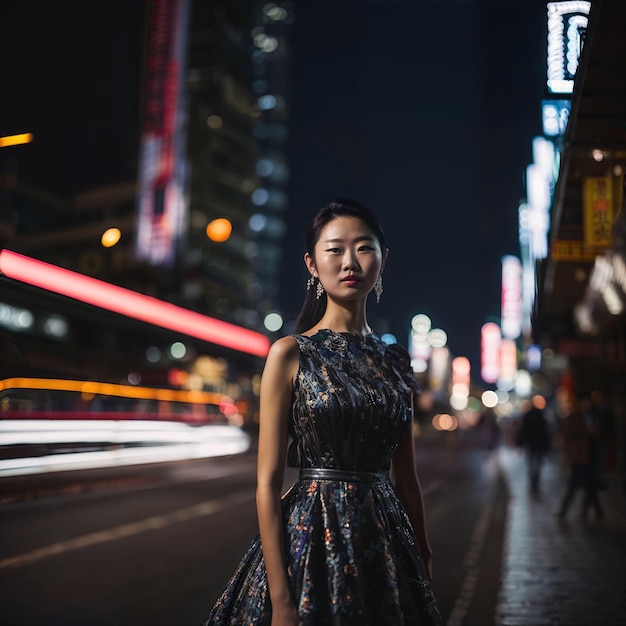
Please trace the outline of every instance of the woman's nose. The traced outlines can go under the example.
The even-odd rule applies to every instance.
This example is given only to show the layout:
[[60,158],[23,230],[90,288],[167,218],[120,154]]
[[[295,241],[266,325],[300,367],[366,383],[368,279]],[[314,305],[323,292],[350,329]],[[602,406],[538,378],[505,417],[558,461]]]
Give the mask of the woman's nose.
[[350,251],[345,253],[343,264],[345,269],[357,269],[359,266],[355,254]]

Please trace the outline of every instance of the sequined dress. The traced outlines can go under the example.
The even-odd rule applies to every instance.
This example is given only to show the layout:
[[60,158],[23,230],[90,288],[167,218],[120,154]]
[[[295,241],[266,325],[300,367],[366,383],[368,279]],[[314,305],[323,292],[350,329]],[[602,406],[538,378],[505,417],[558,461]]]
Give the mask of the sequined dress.
[[[301,468],[300,478],[281,498],[288,575],[302,626],[398,626],[442,624],[441,617],[429,583],[409,519],[388,476],[391,459],[405,428],[410,428],[411,416],[408,394],[418,386],[410,370],[408,353],[397,344],[388,346],[373,333],[365,337],[323,330],[310,337],[294,334],[299,346],[299,369],[294,383],[289,464]],[[271,607],[260,540],[257,535],[206,620],[204,625],[271,626]]]

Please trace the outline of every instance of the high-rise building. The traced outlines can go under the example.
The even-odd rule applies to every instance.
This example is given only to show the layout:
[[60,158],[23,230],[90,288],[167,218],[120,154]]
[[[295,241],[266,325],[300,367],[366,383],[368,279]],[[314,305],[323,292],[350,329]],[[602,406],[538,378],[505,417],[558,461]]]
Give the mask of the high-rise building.
[[[285,230],[282,216],[288,205],[284,189],[289,174],[285,156],[287,136],[289,51],[288,34],[293,15],[288,3],[214,2],[196,1],[193,6],[190,35],[188,92],[189,96],[188,139],[190,168],[189,185],[189,231],[184,263],[185,285],[182,296],[192,306],[205,309],[207,313],[250,327],[262,328],[262,315],[276,307],[278,263],[281,251],[280,242]],[[232,225],[232,234],[224,241],[216,241],[206,236],[207,225],[224,218]]]
[[258,287],[263,308],[276,307],[279,290],[278,282],[279,266],[282,259],[281,240],[285,233],[285,214],[289,205],[286,189],[290,174],[287,153],[290,106],[291,65],[290,28],[295,18],[291,2],[262,2],[257,3],[256,23],[252,32],[254,48],[252,53],[253,69],[252,89],[256,107],[259,112],[254,134],[259,146],[259,157],[255,168],[260,183],[251,197],[255,210],[250,222],[251,229],[257,233],[258,269]]

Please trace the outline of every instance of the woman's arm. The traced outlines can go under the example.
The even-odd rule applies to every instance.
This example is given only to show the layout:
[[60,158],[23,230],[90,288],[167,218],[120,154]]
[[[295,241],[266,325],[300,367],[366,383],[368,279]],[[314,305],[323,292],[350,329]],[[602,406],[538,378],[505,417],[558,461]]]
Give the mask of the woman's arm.
[[294,337],[284,337],[273,344],[268,354],[261,381],[260,398],[260,425],[259,434],[256,501],[261,541],[273,611],[273,623],[297,623],[297,615],[287,576],[284,548],[284,533],[281,510],[281,496],[288,439],[288,427],[292,406],[292,393],[293,381],[297,372],[299,350]]
[[426,522],[422,491],[415,464],[415,450],[412,423],[406,429],[392,460],[392,471],[395,485],[413,527],[426,568],[428,576],[432,581],[432,551],[429,543]]

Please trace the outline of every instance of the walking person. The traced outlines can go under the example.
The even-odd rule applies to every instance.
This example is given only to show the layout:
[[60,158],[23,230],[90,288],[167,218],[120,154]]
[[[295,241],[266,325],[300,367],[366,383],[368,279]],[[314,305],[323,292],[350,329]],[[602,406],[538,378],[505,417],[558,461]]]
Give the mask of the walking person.
[[[411,408],[418,388],[407,351],[396,344],[388,346],[369,328],[365,304],[372,289],[378,301],[382,292],[382,276],[388,251],[383,230],[370,210],[354,201],[339,199],[316,213],[307,229],[304,261],[309,274],[306,298],[293,334],[277,340],[268,353],[261,384],[257,490],[258,534],[209,614],[204,625],[289,626],[397,626],[442,624],[441,617],[431,586],[431,552],[427,532],[422,493],[415,466]],[[299,480],[281,495],[285,462],[300,469]]]
[[617,467],[618,452],[617,441],[617,435],[615,415],[608,397],[604,391],[597,390],[591,393],[593,415],[597,420],[599,435],[597,440],[598,448],[598,462],[599,482],[605,483],[604,474],[614,471]]
[[597,417],[593,414],[590,395],[585,391],[578,395],[575,408],[565,419],[562,432],[563,438],[564,451],[569,467],[569,475],[566,490],[563,496],[558,514],[561,518],[565,518],[576,495],[581,490],[584,494],[580,511],[580,517],[585,518],[589,509],[593,509],[597,519],[603,519],[604,513],[599,498],[598,438],[599,434],[599,427]]
[[541,472],[545,458],[551,447],[551,440],[548,422],[544,413],[545,399],[541,396],[534,396],[531,400],[528,408],[523,414],[520,429],[518,435],[518,445],[522,447],[525,453],[528,470],[530,492],[534,495],[539,495]]

